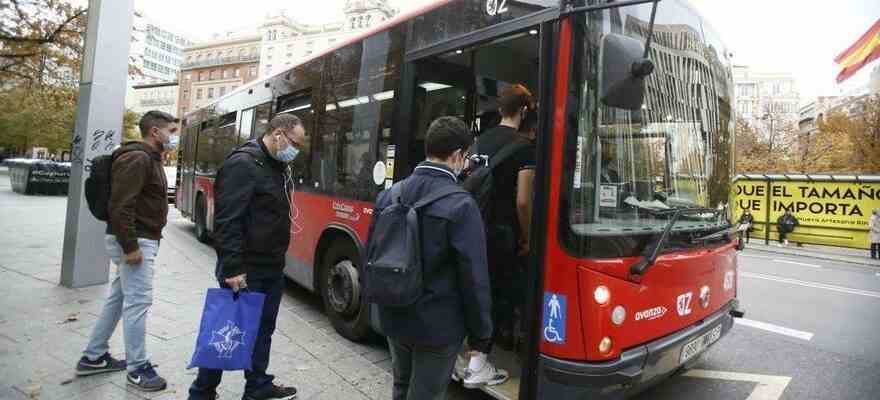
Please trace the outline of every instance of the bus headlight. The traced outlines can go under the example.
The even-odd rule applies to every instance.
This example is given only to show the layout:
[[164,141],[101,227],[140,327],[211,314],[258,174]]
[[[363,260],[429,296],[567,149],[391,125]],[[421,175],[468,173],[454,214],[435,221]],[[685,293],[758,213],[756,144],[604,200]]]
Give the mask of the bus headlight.
[[610,292],[608,288],[604,286],[598,286],[594,292],[594,298],[597,303],[601,305],[607,304],[610,299]]
[[613,323],[618,326],[622,324],[626,319],[626,309],[622,306],[618,305],[613,309],[611,318]]
[[599,349],[600,353],[605,354],[609,353],[611,349],[612,345],[612,341],[610,337],[605,337],[600,341],[599,345]]

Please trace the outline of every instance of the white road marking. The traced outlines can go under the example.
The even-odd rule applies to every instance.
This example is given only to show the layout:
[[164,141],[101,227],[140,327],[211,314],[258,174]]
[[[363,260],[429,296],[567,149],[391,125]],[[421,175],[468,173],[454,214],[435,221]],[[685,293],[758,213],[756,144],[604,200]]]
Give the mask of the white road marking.
[[730,372],[701,370],[690,370],[682,376],[697,378],[737,381],[753,382],[757,384],[754,389],[746,400],[776,400],[780,399],[784,391],[791,380],[791,377]]
[[822,268],[822,266],[820,265],[803,263],[795,261],[785,259],[781,259],[777,257],[757,256],[759,255],[742,254],[742,256],[746,257],[764,259],[772,260],[772,261],[791,264],[811,267],[818,268]]
[[814,335],[813,333],[797,330],[776,325],[764,322],[741,318],[736,318],[734,323],[779,334],[801,339],[806,341],[810,341]]
[[804,266],[816,268],[822,268],[822,266],[814,264],[803,263],[799,262],[786,260],[778,259],[773,259],[773,261],[790,264]]
[[802,286],[827,290],[876,298],[880,298],[880,292],[877,292],[850,288],[834,285],[823,284],[814,282],[803,281],[789,278],[785,278],[776,276],[749,272],[739,272],[741,277],[760,279]]

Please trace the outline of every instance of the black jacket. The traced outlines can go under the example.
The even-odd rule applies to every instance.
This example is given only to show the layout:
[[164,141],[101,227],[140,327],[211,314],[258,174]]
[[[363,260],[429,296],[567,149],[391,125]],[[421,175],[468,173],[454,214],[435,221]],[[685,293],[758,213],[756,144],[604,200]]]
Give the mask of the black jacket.
[[270,156],[261,139],[245,143],[228,156],[218,172],[215,184],[215,247],[218,256],[217,277],[225,278],[247,273],[249,278],[281,277],[285,263],[285,254],[290,241],[289,194],[285,192],[284,183],[286,166]]
[[778,218],[777,223],[780,231],[783,231],[789,233],[793,232],[794,228],[799,225],[799,222],[793,214],[787,215],[784,214]]
[[[406,343],[434,346],[443,346],[459,343],[467,336],[473,341],[486,341],[492,336],[491,307],[491,297],[487,266],[485,234],[479,209],[474,199],[467,192],[448,196],[429,205],[420,212],[420,224],[422,249],[424,293],[414,305],[407,307],[379,307],[379,319],[382,332],[387,336]],[[455,177],[450,169],[443,165],[423,161],[414,171],[401,194],[403,201],[412,204],[428,194],[444,186],[457,184]],[[391,202],[387,190],[379,194],[373,214],[378,216]],[[375,228],[371,223],[370,232]]]

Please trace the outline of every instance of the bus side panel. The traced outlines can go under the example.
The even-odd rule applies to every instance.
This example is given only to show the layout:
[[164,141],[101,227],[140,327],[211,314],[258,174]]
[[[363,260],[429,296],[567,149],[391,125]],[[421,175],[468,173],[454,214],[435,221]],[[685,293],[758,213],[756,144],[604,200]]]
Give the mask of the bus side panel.
[[373,208],[373,203],[335,198],[325,195],[307,192],[296,192],[291,195],[293,199],[291,213],[291,239],[287,254],[293,259],[292,265],[288,265],[288,275],[300,284],[308,288],[313,288],[314,268],[317,255],[317,247],[321,237],[330,225],[340,226],[354,234],[357,240],[356,246],[361,249],[366,241]]

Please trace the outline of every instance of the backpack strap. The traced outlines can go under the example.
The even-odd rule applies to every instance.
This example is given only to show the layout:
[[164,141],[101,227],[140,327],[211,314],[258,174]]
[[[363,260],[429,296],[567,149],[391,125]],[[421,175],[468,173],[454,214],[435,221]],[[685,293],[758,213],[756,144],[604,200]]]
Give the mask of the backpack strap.
[[407,179],[405,179],[393,185],[390,190],[391,201],[391,205],[397,205],[401,203],[401,200],[400,202],[403,187]]
[[427,196],[415,203],[413,206],[414,209],[420,209],[436,201],[453,194],[458,193],[469,193],[458,185],[456,184],[452,184],[441,188],[431,193]]
[[495,155],[490,158],[488,168],[493,171],[497,166],[501,164],[515,154],[515,153],[529,145],[529,143],[521,139],[517,139],[510,143],[509,143],[500,149]]

